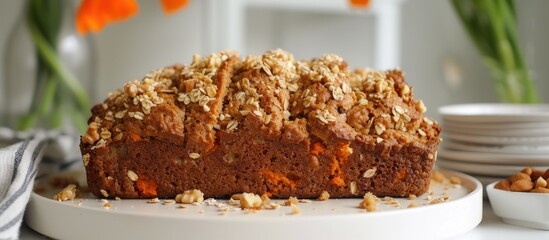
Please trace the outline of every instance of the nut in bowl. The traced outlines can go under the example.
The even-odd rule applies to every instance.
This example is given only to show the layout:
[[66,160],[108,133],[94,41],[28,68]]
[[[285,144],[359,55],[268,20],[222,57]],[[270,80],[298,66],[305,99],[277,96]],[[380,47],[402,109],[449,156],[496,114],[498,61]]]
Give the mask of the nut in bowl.
[[549,192],[547,186],[547,178],[543,178],[549,173],[549,170],[545,171],[533,170],[530,168],[525,168],[524,170],[507,179],[489,184],[486,188],[491,205],[496,215],[502,218],[503,221],[509,224],[525,227],[545,230],[549,230]]

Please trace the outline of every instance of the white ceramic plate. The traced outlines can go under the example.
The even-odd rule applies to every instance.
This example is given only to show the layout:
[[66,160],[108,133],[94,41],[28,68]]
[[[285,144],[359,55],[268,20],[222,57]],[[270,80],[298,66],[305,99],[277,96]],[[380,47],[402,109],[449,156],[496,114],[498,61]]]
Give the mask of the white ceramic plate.
[[443,129],[448,127],[457,129],[480,130],[524,130],[549,129],[549,122],[523,122],[501,123],[496,123],[490,122],[486,123],[468,122],[458,122],[447,120],[442,121]]
[[449,126],[443,126],[444,131],[449,134],[466,134],[480,136],[508,137],[549,137],[549,128],[542,128],[520,129],[478,129],[460,128]]
[[502,218],[503,221],[509,224],[536,229],[549,230],[549,208],[547,207],[549,203],[549,194],[539,193],[533,193],[513,192],[496,189],[494,187],[497,182],[494,182],[486,187],[487,193],[489,197],[491,205],[496,215]]
[[484,144],[497,145],[549,145],[549,137],[506,137],[484,136],[473,135],[467,134],[447,132],[444,132],[444,137],[452,140],[465,142],[472,143]]
[[519,145],[490,145],[470,144],[448,140],[442,143],[442,147],[445,149],[449,149],[463,151],[471,152],[492,153],[506,154],[517,155],[538,155],[549,156],[549,145],[527,145],[523,146]]
[[497,123],[508,122],[530,122],[549,121],[549,104],[508,104],[489,103],[485,104],[464,104],[445,106],[438,109],[443,119],[447,120],[463,122],[493,122]]
[[[47,187],[47,179],[35,184],[46,189],[39,193],[33,192],[26,211],[25,221],[33,229],[47,236],[58,239],[175,239],[189,238],[238,240],[252,239],[383,239],[410,239],[410,236],[419,236],[423,239],[448,239],[468,231],[477,226],[482,219],[482,187],[479,181],[459,172],[443,172],[448,176],[457,176],[462,180],[462,187],[456,188],[441,184],[434,184],[431,189],[435,197],[446,193],[451,197],[450,201],[437,204],[425,205],[427,194],[420,196],[415,200],[397,199],[403,209],[384,203],[378,203],[378,212],[366,212],[357,208],[361,199],[333,199],[299,204],[302,213],[298,215],[290,215],[291,208],[283,206],[275,210],[263,210],[253,213],[242,211],[230,211],[225,215],[221,215],[217,207],[203,204],[196,206],[191,205],[186,209],[178,209],[176,205],[147,204],[145,200],[130,200],[110,201],[111,209],[102,208],[103,204],[100,200],[90,195],[74,200],[62,202],[55,201],[50,198],[58,191]],[[62,176],[76,176],[82,184],[84,177],[83,171],[66,173]],[[421,206],[414,208],[405,208],[413,201]]]
[[501,165],[517,165],[540,166],[549,166],[549,155],[516,155],[497,153],[488,153],[476,152],[458,151],[446,149],[443,149],[438,152],[438,156],[448,160],[461,161],[472,163],[483,163]]
[[[520,171],[529,165],[514,166],[512,165],[505,165],[483,164],[454,161],[442,158],[439,156],[436,163],[440,168],[453,170],[475,175],[479,175],[495,177],[508,177]],[[549,166],[537,166],[533,168],[542,170],[546,170]]]

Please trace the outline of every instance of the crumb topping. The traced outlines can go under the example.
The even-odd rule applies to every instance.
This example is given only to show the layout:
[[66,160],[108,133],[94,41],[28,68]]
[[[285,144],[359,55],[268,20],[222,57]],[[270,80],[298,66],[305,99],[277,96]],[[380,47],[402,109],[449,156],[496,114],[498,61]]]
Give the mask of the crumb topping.
[[[273,136],[281,135],[283,126],[290,122],[303,121],[307,131],[320,127],[335,132],[345,130],[350,137],[358,137],[380,144],[395,142],[418,142],[439,141],[440,128],[435,121],[423,115],[426,110],[423,101],[414,99],[411,86],[404,81],[404,75],[400,70],[378,71],[366,68],[350,70],[347,63],[339,56],[330,54],[309,60],[295,60],[292,54],[280,49],[275,49],[256,56],[239,57],[236,52],[226,51],[211,54],[205,57],[194,55],[190,64],[170,66],[151,71],[141,80],[129,81],[120,89],[109,94],[106,100],[93,108],[86,133],[81,138],[86,147],[85,154],[117,142],[137,141],[151,137],[174,142],[185,142],[191,160],[206,156],[213,147],[219,132],[235,132],[250,126],[255,126]],[[375,170],[369,170],[363,173],[364,179],[375,176]],[[83,158],[85,166],[89,161],[89,155]]]

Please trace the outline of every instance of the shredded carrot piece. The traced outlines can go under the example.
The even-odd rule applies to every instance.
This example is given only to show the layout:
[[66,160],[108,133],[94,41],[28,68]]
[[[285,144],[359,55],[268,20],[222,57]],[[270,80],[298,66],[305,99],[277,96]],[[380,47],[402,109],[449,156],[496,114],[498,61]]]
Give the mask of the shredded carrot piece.
[[274,185],[274,188],[270,191],[266,193],[272,195],[272,194],[278,192],[283,186],[287,186],[294,190],[297,185],[297,182],[292,180],[285,176],[266,169],[262,169],[261,172],[265,177],[267,183]]
[[311,149],[311,153],[318,156],[319,155],[323,153],[326,149],[326,148],[323,144],[319,142],[316,142],[312,144]]
[[130,136],[131,140],[135,142],[136,141],[138,141],[142,139],[139,135],[135,134],[131,134]]
[[145,197],[156,197],[157,195],[157,185],[155,181],[151,179],[149,179],[143,176],[140,176],[136,183],[136,186],[140,194],[140,196]]
[[127,19],[128,18],[136,14],[139,10],[136,0],[84,0],[79,7],[77,14],[76,26],[79,33],[84,34],[91,32],[95,33],[100,31],[108,24]]
[[162,5],[163,9],[166,14],[172,14],[177,11],[187,6],[189,2],[188,0],[161,0]]
[[370,0],[349,0],[350,6],[356,8],[366,8],[370,6]]
[[403,169],[401,170],[397,173],[396,178],[397,180],[401,180],[405,178],[406,176],[406,170]]

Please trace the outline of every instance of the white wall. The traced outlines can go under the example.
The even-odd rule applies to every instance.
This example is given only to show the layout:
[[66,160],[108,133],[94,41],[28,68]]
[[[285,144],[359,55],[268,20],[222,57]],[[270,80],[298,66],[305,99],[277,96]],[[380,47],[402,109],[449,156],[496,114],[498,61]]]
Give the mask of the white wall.
[[[402,55],[401,68],[406,72],[408,81],[415,86],[415,96],[423,99],[430,110],[428,114],[436,116],[436,107],[446,104],[469,102],[497,102],[488,71],[484,67],[476,50],[465,35],[447,0],[406,0],[402,8]],[[151,69],[175,63],[188,63],[194,53],[206,54],[204,34],[205,25],[204,1],[194,0],[188,8],[172,16],[165,16],[161,11],[159,1],[142,1],[139,15],[127,21],[109,26],[95,37],[98,54],[98,76],[95,102],[103,99],[107,92],[119,87],[126,81],[138,78]],[[307,58],[325,53],[337,53],[349,61],[351,66],[372,66],[375,48],[373,44],[375,31],[372,17],[317,13],[283,12],[276,10],[249,11],[246,27],[246,52],[259,53],[271,48],[282,47],[294,53],[296,59]],[[549,39],[548,16],[544,11],[549,8],[549,1],[539,0],[521,0],[519,7],[519,27],[527,59],[544,99],[549,101],[549,85],[545,80],[549,75],[549,49],[546,45]],[[0,0],[0,57],[4,54],[4,47],[10,29],[19,13],[23,1]],[[461,78],[447,79],[446,74],[448,69],[461,74]],[[0,79],[3,84],[3,63],[0,59]]]

